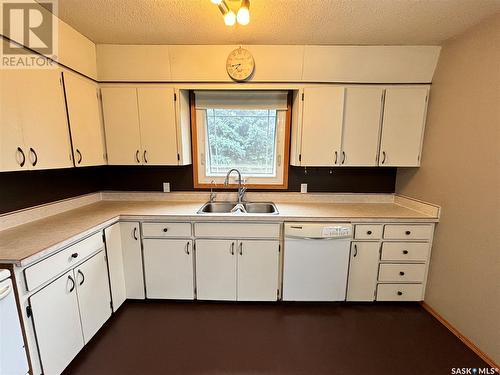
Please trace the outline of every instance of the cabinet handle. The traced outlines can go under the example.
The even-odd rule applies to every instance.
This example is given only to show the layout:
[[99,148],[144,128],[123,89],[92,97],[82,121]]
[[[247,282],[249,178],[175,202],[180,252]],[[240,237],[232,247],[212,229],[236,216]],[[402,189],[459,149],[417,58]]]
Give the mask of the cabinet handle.
[[356,257],[358,253],[357,244],[354,244],[354,252],[353,257]]
[[233,255],[234,255],[234,248],[235,244],[236,243],[232,242],[230,250],[230,254]]
[[78,257],[78,253],[74,253],[70,256],[75,259]]
[[77,270],[79,271],[77,272],[80,276],[81,274],[82,280],[79,284],[79,286],[82,286],[85,281],[85,277],[82,271],[81,270]]
[[137,227],[134,227],[132,235],[133,235],[134,240],[138,240],[137,233]]
[[0,291],[0,301],[6,297],[10,294],[12,288],[10,284],[8,285],[7,285],[1,290]]
[[399,273],[400,276],[404,276],[405,274],[405,272],[401,271]]
[[68,276],[68,280],[72,282],[72,285],[69,291],[69,293],[73,292],[74,288],[75,290],[76,283],[75,285],[75,281],[69,274]]
[[38,157],[36,151],[32,148],[28,149],[30,150],[30,155],[33,155],[34,156],[34,160],[32,160],[32,166],[36,166],[38,159]]
[[80,164],[81,163],[83,158],[82,155],[82,154],[79,149],[76,149],[76,152],[78,156],[77,164]]
[[339,152],[335,151],[335,159],[334,163],[336,166],[338,159],[338,153]]
[[144,150],[143,154],[143,158],[145,163],[148,163],[147,156],[147,150]]
[[403,250],[403,252],[402,250],[403,254],[406,254],[404,255],[408,254],[408,250]]
[[139,150],[137,150],[136,153],[136,155],[135,155],[137,163],[140,163],[139,154]]
[[189,240],[186,245],[186,254],[189,255],[190,255],[190,251],[189,250],[191,242]]
[[239,245],[240,249],[239,252],[241,257],[243,254],[243,244],[241,241]]
[[381,163],[382,164],[384,164],[386,160],[386,155],[385,151],[382,151],[382,155],[383,157]]
[[22,158],[22,160],[19,164],[22,168],[25,165],[26,157],[23,150],[22,151],[21,147],[18,147],[17,150],[17,152],[21,154]]
[[371,235],[372,233],[371,229],[370,231],[369,229],[367,232],[367,235]]
[[397,293],[398,296],[402,296],[403,294],[403,292],[399,291]]
[[168,230],[168,229],[166,226],[164,229],[163,227],[163,232],[165,232],[165,234]]
[[406,231],[405,233],[406,235],[410,235],[411,233],[411,231]]
[[342,152],[343,157],[342,162],[341,164],[343,165],[345,163],[346,159],[346,154],[343,150]]

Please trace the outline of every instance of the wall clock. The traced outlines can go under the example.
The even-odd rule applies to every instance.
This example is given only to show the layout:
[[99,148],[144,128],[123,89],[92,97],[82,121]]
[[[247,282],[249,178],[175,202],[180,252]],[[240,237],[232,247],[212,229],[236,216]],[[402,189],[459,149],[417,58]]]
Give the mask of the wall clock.
[[255,68],[255,64],[254,59],[251,53],[247,50],[240,47],[232,51],[229,55],[227,59],[226,65],[226,69],[228,74],[233,80],[241,82],[247,80],[251,77],[253,73]]

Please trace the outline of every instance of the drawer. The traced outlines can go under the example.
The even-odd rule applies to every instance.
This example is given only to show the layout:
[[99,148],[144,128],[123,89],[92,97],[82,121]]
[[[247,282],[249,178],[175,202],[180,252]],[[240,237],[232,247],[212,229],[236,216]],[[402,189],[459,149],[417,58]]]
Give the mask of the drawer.
[[191,237],[191,223],[172,223],[166,222],[164,223],[142,223],[142,231],[143,237],[161,238],[170,237]]
[[425,264],[380,264],[379,271],[378,280],[385,282],[423,282],[425,274],[426,266]]
[[425,242],[383,242],[382,246],[381,261],[420,261],[425,262],[427,261],[430,248],[430,244]]
[[200,237],[211,238],[215,237],[220,238],[280,238],[280,224],[277,223],[273,224],[245,223],[229,223],[225,224],[221,223],[195,223],[195,236]]
[[384,232],[384,239],[396,239],[419,240],[430,240],[432,236],[433,229],[433,225],[426,224],[422,225],[407,225],[403,224],[399,225],[393,224],[395,225],[385,225]]
[[354,238],[357,239],[381,239],[382,237],[383,227],[384,226],[380,225],[362,224],[364,225],[356,225],[355,228],[355,233]]
[[423,293],[423,284],[378,284],[377,288],[376,301],[419,301],[423,300],[422,291]]
[[64,272],[83,259],[96,252],[104,247],[103,237],[101,231],[75,244],[70,246],[59,252],[25,269],[24,272],[26,283],[28,291],[33,290],[52,278]]

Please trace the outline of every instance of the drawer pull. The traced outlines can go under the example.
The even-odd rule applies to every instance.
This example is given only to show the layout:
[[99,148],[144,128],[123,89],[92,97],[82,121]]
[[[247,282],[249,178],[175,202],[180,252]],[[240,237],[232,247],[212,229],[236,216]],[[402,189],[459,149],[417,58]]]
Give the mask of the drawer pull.
[[399,291],[397,293],[398,296],[402,296],[403,294],[403,292]]
[[367,232],[367,235],[371,235],[372,233],[371,229],[370,231],[369,229]]
[[72,284],[70,289],[69,292],[69,293],[73,292],[73,289],[74,291],[76,285],[74,279],[70,276],[68,276],[68,280],[71,281]]
[[236,243],[232,242],[230,250],[230,254],[233,255],[234,255],[234,250],[235,244]]
[[401,271],[399,273],[400,276],[404,276],[405,274],[405,272]]
[[81,286],[83,285],[85,281],[85,277],[82,271],[80,270],[78,270],[78,276],[79,274],[82,278],[81,282],[78,284]]
[[411,231],[406,231],[405,233],[406,235],[410,235],[411,233]]
[[165,234],[168,230],[168,229],[166,226],[164,229],[163,227],[163,232],[165,232]]
[[402,253],[406,255],[407,253],[408,255],[408,250],[403,250]]
[[189,255],[190,255],[190,246],[191,242],[189,240],[186,245],[186,254]]
[[78,253],[74,253],[70,256],[75,259],[78,257]]
[[137,227],[134,227],[132,235],[134,240],[138,241],[136,240],[138,240],[137,233]]
[[354,244],[354,252],[353,257],[356,257],[358,253],[357,244]]

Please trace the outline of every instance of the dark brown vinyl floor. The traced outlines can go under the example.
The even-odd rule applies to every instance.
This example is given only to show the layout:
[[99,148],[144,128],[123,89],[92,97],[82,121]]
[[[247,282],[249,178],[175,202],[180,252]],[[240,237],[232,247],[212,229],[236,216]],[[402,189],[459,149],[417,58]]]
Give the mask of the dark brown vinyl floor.
[[66,373],[75,375],[182,374],[385,374],[447,375],[455,367],[488,367],[483,361],[422,308],[419,304],[376,303],[362,304],[315,304],[281,303],[266,304],[190,302],[127,301],[66,369]]

